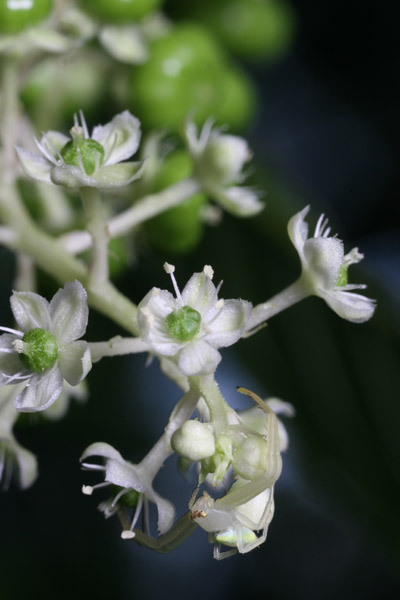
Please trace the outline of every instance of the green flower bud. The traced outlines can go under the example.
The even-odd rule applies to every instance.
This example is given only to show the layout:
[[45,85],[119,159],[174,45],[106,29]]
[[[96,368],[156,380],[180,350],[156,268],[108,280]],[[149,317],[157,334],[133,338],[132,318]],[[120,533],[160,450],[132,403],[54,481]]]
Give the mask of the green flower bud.
[[166,328],[168,332],[172,337],[180,342],[186,342],[191,340],[196,336],[200,329],[201,320],[201,316],[199,312],[189,306],[184,306],[181,308],[172,312],[166,317],[165,322]]
[[24,366],[31,371],[39,373],[52,367],[58,356],[58,345],[56,340],[50,332],[40,328],[36,328],[26,332],[21,341],[20,340],[21,348],[20,359]]
[[215,451],[215,442],[213,432],[207,424],[194,420],[188,420],[178,429],[173,433],[171,440],[171,446],[175,452],[182,457],[192,461],[198,461],[209,457],[213,455]]
[[232,466],[235,474],[247,480],[251,480],[262,475],[267,471],[269,455],[268,454],[268,445],[265,439],[260,436],[250,436],[242,442],[234,453],[232,462]]
[[96,169],[101,166],[104,160],[104,147],[98,142],[90,138],[86,139],[81,136],[76,136],[65,145],[61,150],[61,155],[65,163],[69,165],[78,166],[83,165],[84,170],[87,175],[91,175]]

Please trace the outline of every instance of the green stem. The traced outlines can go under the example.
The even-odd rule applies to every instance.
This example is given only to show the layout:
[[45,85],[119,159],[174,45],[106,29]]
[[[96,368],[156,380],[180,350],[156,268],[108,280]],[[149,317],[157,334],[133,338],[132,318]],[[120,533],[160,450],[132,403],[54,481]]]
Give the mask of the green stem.
[[302,278],[299,279],[269,300],[254,307],[248,325],[248,331],[255,328],[280,312],[309,296],[310,292],[304,284]]
[[215,433],[217,435],[224,432],[228,426],[228,414],[233,411],[226,402],[220,391],[217,383],[214,378],[214,374],[207,375],[195,376],[189,378],[191,388],[197,391],[204,399],[210,412],[210,420],[213,424]]
[[87,269],[83,263],[72,257],[62,248],[58,242],[38,228],[30,217],[21,202],[16,189],[10,185],[5,185],[0,188],[0,215],[4,221],[16,234],[15,239],[10,243],[10,247],[31,256],[37,265],[61,283],[77,279],[83,284],[87,291],[90,306],[98,310],[113,320],[134,335],[138,335],[137,322],[137,307],[123,295],[109,282],[100,285],[96,285],[89,282]]
[[87,219],[87,229],[91,237],[92,243],[92,258],[89,267],[89,273],[88,277],[90,285],[98,286],[107,282],[109,278],[108,259],[108,245],[109,237],[106,224],[103,218],[103,208],[99,192],[96,188],[86,187],[81,187],[80,193],[84,209]]
[[[188,178],[163,190],[157,194],[148,195],[137,201],[133,206],[110,219],[107,223],[107,227],[108,233],[111,238],[123,236],[128,234],[139,225],[151,218],[173,207],[178,205],[195,194],[200,190],[200,186],[195,180]],[[60,240],[64,248],[72,254],[77,254],[90,248],[92,241],[91,236],[85,231],[75,231],[64,235]]]
[[93,363],[98,361],[105,357],[111,357],[143,352],[149,351],[149,346],[139,338],[124,338],[120,336],[116,336],[105,342],[95,342],[89,343],[92,361]]
[[11,55],[6,55],[3,60],[3,66],[1,76],[1,84],[2,100],[0,114],[0,140],[3,151],[2,160],[0,167],[0,179],[6,183],[12,183],[15,177],[17,168],[17,164],[14,146],[17,140],[19,105],[18,89],[19,67],[19,58]]

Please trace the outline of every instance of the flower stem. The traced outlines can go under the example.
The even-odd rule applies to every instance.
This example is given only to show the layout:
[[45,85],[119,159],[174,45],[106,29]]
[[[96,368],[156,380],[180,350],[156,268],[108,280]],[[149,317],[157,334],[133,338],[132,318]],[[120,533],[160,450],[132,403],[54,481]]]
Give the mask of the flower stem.
[[96,188],[86,187],[81,187],[80,193],[84,209],[87,219],[87,228],[92,240],[92,258],[89,267],[88,281],[91,286],[100,286],[108,281],[109,276],[108,261],[108,245],[109,237],[106,223],[103,218],[103,207],[99,193]]
[[134,335],[138,335],[137,322],[137,306],[132,303],[109,282],[99,286],[90,286],[87,269],[80,261],[70,256],[60,245],[57,240],[40,230],[33,221],[25,209],[14,186],[4,184],[0,189],[0,214],[5,224],[15,232],[15,238],[8,244],[10,248],[27,254],[33,258],[36,264],[62,284],[75,279],[79,280],[87,290],[89,304],[113,320]]
[[149,346],[139,338],[124,338],[120,336],[116,336],[105,342],[93,342],[89,344],[92,360],[92,362],[97,362],[105,357],[110,357],[149,351]]
[[228,414],[233,411],[226,402],[220,391],[217,383],[214,378],[213,374],[205,375],[190,377],[189,379],[192,389],[198,390],[200,394],[204,399],[210,412],[210,419],[213,424],[216,435],[225,431],[228,425]]
[[17,165],[14,147],[17,140],[19,106],[18,89],[19,67],[19,57],[5,54],[3,61],[3,65],[1,75],[1,83],[0,88],[2,92],[2,100],[0,110],[0,145],[2,146],[3,152],[0,168],[1,174],[0,178],[3,182],[12,183],[15,177]]
[[[110,219],[107,223],[107,227],[108,233],[111,238],[123,236],[128,234],[139,225],[151,218],[171,208],[180,204],[200,190],[199,184],[191,178],[188,178],[163,190],[157,194],[153,194],[146,196],[135,202],[133,206]],[[92,239],[89,233],[85,231],[75,231],[64,235],[60,238],[60,242],[67,251],[72,254],[76,254],[88,249],[92,243]]]
[[269,300],[254,307],[248,325],[248,331],[253,329],[275,315],[291,306],[309,296],[310,292],[304,284],[301,278],[299,279]]

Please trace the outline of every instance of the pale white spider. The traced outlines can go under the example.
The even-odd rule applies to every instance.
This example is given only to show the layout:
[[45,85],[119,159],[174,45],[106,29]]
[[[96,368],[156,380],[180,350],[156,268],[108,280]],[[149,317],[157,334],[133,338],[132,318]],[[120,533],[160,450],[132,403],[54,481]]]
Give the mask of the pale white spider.
[[[274,485],[280,475],[282,466],[281,460],[277,418],[274,412],[257,396],[243,387],[238,390],[248,395],[267,413],[266,430],[265,436],[268,446],[268,465],[264,475],[250,481],[238,477],[224,497],[215,500],[206,492],[197,500],[192,499],[190,506],[192,519],[208,533],[210,542],[214,544],[214,557],[218,560],[229,557],[237,552],[242,553],[247,553],[263,543],[266,539],[268,528],[274,514],[274,502],[273,497]],[[229,546],[231,550],[221,551],[221,546]]]

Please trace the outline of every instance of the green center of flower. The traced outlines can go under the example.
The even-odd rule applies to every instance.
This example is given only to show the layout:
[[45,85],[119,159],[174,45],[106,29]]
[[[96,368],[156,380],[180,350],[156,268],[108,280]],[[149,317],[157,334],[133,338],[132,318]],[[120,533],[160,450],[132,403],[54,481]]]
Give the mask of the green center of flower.
[[342,265],[339,272],[339,276],[336,284],[338,287],[342,287],[348,284],[348,265],[344,264],[345,265]]
[[21,361],[26,368],[34,372],[41,372],[53,366],[58,356],[58,345],[56,340],[53,335],[49,332],[40,328],[35,328],[25,333],[22,339],[22,351],[20,355]]
[[[120,497],[118,501],[121,504],[129,508],[135,508],[137,505],[139,499],[140,493],[133,489],[124,492]],[[120,493],[125,488],[112,484],[111,486],[112,492],[116,495]]]
[[94,139],[88,138],[86,139],[80,136],[78,136],[68,142],[61,150],[61,155],[65,163],[69,165],[78,166],[82,165],[84,170],[87,175],[91,175],[104,161],[104,149],[102,145]]
[[184,306],[181,308],[172,312],[166,317],[165,322],[166,328],[169,334],[175,339],[180,342],[186,342],[191,340],[196,336],[199,331],[201,323],[201,316],[199,312],[189,306]]

